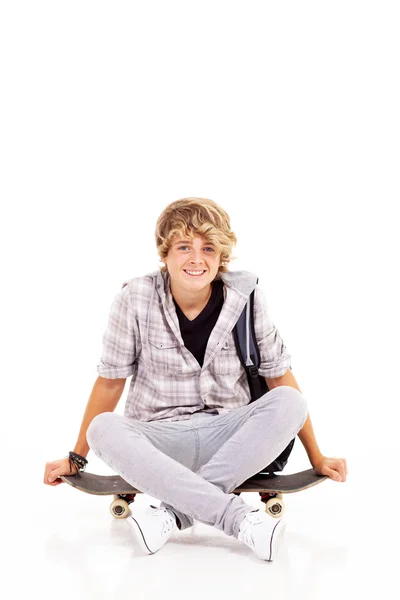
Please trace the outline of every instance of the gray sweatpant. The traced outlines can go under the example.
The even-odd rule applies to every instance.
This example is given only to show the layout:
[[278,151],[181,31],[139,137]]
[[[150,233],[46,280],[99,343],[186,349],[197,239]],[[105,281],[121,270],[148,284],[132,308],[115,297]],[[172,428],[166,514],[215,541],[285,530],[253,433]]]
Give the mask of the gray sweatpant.
[[303,426],[308,414],[306,400],[298,390],[288,386],[280,386],[271,390],[255,402],[221,415],[210,413],[195,413],[189,420],[143,422],[109,412],[99,414],[92,421],[87,431],[87,441],[94,453],[117,473],[136,488],[161,501],[161,505],[173,511],[181,521],[181,530],[192,526],[194,519],[221,530],[226,534],[237,538],[240,524],[246,514],[255,510],[241,498],[231,493],[237,486],[272,462],[282,452]]

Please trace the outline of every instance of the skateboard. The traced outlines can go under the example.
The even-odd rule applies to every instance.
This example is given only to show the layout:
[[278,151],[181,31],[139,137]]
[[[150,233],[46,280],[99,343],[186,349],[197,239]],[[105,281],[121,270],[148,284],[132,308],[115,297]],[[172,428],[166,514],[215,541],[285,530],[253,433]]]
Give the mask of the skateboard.
[[[288,475],[264,474],[259,474],[245,481],[231,493],[239,495],[243,492],[258,492],[265,505],[265,511],[273,517],[277,518],[282,516],[285,510],[283,494],[298,492],[314,486],[326,480],[327,476],[317,475],[313,468],[304,471]],[[131,513],[129,506],[134,501],[136,494],[144,493],[127,483],[120,475],[105,476],[80,471],[79,475],[61,476],[62,480],[78,490],[95,495],[113,495],[114,499],[110,506],[110,511],[114,518],[127,518]]]

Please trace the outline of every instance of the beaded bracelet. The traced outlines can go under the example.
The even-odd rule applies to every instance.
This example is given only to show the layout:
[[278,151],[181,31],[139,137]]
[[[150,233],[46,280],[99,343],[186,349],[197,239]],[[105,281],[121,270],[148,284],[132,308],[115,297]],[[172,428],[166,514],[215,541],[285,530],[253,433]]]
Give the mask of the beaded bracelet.
[[65,458],[69,458],[70,468],[70,473],[72,473],[72,465],[78,466],[78,470],[76,474],[78,478],[82,478],[79,474],[79,470],[84,471],[88,462],[85,458],[78,454],[71,451],[70,451],[68,456]]

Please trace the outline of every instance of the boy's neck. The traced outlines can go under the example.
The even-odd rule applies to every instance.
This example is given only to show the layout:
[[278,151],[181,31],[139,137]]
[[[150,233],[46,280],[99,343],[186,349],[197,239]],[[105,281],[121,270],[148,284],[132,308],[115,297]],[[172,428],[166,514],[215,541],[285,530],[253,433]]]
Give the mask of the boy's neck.
[[173,298],[187,318],[193,320],[206,306],[211,296],[212,290],[212,284],[201,290],[191,292],[175,285],[171,281],[171,291]]

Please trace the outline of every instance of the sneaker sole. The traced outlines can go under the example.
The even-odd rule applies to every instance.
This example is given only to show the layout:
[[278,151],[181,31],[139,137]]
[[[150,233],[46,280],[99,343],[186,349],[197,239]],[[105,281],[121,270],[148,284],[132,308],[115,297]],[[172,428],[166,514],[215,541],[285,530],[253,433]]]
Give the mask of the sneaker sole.
[[133,516],[128,516],[128,522],[136,540],[139,544],[143,551],[149,555],[156,553],[150,549],[147,544],[144,535],[140,526]]

